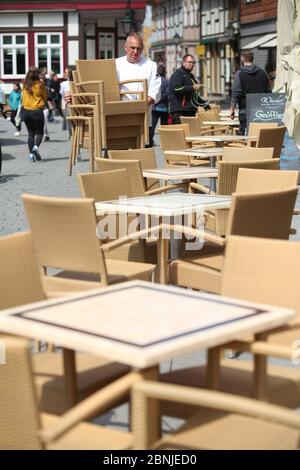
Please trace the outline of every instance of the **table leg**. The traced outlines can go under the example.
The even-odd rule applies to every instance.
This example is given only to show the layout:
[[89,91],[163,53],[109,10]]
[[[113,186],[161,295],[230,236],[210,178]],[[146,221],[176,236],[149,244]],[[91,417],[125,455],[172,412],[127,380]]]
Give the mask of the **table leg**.
[[[153,443],[160,438],[161,430],[160,422],[159,403],[157,399],[148,399],[140,391],[133,391],[131,399],[132,432],[134,437],[134,444],[135,450],[145,449],[149,449]],[[159,366],[156,366],[140,371],[141,379],[144,380],[150,380],[157,381],[159,377]]]
[[64,380],[65,398],[67,409],[72,408],[76,404],[77,398],[77,385],[76,372],[75,351],[63,348],[63,358]]
[[[216,178],[210,178],[210,189],[211,191],[216,192],[217,187],[216,184]],[[215,168],[216,166],[216,156],[210,156],[210,167]]]

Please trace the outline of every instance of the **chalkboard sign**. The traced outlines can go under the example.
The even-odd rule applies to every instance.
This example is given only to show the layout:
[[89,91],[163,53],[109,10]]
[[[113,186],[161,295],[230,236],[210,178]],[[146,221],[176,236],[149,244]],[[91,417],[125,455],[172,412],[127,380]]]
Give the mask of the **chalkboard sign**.
[[285,93],[270,93],[266,94],[247,94],[246,97],[247,121],[248,127],[250,122],[273,123],[271,122],[283,124],[282,121],[285,109],[287,97]]

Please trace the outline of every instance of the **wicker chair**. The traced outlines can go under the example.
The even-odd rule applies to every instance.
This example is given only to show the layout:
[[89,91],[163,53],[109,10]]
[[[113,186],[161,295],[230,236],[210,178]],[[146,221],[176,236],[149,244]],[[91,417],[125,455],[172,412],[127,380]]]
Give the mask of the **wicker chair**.
[[242,148],[236,148],[227,146],[223,148],[222,161],[233,161],[231,162],[238,161],[249,161],[249,160],[253,162],[259,160],[266,160],[274,158],[274,147],[266,148],[256,148],[248,146],[240,147]]
[[40,414],[36,400],[36,392],[33,379],[32,357],[29,352],[29,342],[20,338],[2,336],[1,340],[6,344],[6,367],[0,367],[0,413],[1,417],[0,438],[0,450],[61,450],[126,449],[132,448],[133,443],[132,434],[122,432],[88,423],[91,418],[99,415],[114,403],[123,399],[127,396],[133,383],[136,379],[136,375],[131,373],[92,395],[60,417],[47,414]]
[[[140,149],[118,150],[112,150],[108,152],[108,156],[110,159],[125,160],[139,160],[141,165],[142,170],[156,169],[157,165],[154,148],[148,148],[146,149]],[[146,189],[148,190],[155,189],[160,187],[159,180],[151,178],[147,178],[146,183]]]
[[260,129],[258,136],[257,142],[256,146],[259,148],[264,147],[274,147],[274,158],[280,158],[280,156],[282,149],[284,138],[286,131],[286,127],[284,126],[277,127],[271,128]]
[[139,160],[125,160],[106,159],[102,158],[100,159],[96,159],[97,170],[100,172],[106,171],[110,171],[120,169],[126,169],[130,188],[132,197],[138,197],[148,195],[152,195],[159,194],[175,189],[187,186],[183,183],[175,184],[170,184],[157,189],[146,190],[146,186],[144,181],[141,164]]
[[[114,200],[120,197],[132,197],[132,193],[127,176],[127,169],[118,169],[120,170],[105,171],[94,173],[78,174],[77,176],[82,197],[88,198],[92,198],[97,202],[101,201]],[[157,264],[157,247],[155,241],[142,243],[137,240],[132,240],[118,247],[107,254],[107,258],[117,260],[141,262],[147,262]],[[116,239],[123,235],[118,232],[119,223],[119,219],[116,214]],[[134,216],[128,216],[128,226],[134,218]],[[98,217],[99,221],[104,217]]]
[[[149,264],[105,259],[104,253],[125,243],[124,239],[104,244],[96,237],[97,229],[97,222],[93,199],[68,199],[36,196],[25,194],[23,200],[30,227],[32,232],[34,247],[38,257],[40,266],[43,270],[43,285],[48,296],[57,296],[78,291],[82,291],[110,284],[132,279],[150,280],[156,266]],[[47,275],[47,268],[54,268],[62,271],[54,276]]]
[[[61,414],[67,409],[71,396],[75,401],[79,401],[86,397],[111,381],[128,372],[128,368],[120,364],[112,362],[102,358],[81,353],[75,354],[76,366],[73,362],[76,385],[70,390],[64,379],[64,361],[66,354],[61,352],[48,351],[42,353],[34,354],[31,359],[33,364],[35,383],[39,408],[50,413]],[[46,300],[46,295],[43,289],[42,283],[33,249],[31,232],[23,232],[0,238],[0,316],[1,310],[21,305]],[[8,368],[0,366],[0,375],[2,370],[5,375]],[[1,421],[4,416],[1,412]],[[10,389],[12,394],[14,389]],[[0,438],[0,447],[2,442]]]
[[201,160],[197,159],[192,156],[184,156],[176,154],[176,150],[181,150],[190,148],[185,139],[186,135],[185,131],[182,123],[178,129],[174,129],[175,125],[171,126],[161,126],[158,130],[160,137],[160,141],[161,149],[164,151],[170,150],[174,151],[174,155],[165,155],[166,165],[196,166],[207,165],[210,163],[205,160]]
[[[249,124],[248,132],[248,136],[253,138],[253,140],[247,140],[247,142],[234,142],[230,144],[229,143],[229,147],[239,147],[250,146],[255,147],[257,142],[257,138],[261,129],[277,128],[279,124],[275,123],[255,123],[253,122]],[[268,147],[272,146],[271,144],[270,146],[266,146]]]
[[[227,235],[253,236],[267,238],[289,239],[289,233],[297,192],[297,187],[271,192],[232,194],[232,203],[230,208]],[[204,240],[213,243],[205,245],[200,251],[186,251],[179,260],[171,261],[169,273],[171,282],[180,286],[203,290],[215,293],[220,293],[224,255],[225,240],[204,230]],[[192,229],[183,227],[172,229],[185,233],[191,233]],[[273,213],[276,206],[276,214]]]
[[[239,170],[242,168],[250,168],[260,170],[279,170],[280,163],[280,159],[270,159],[268,160],[262,160],[246,161],[242,160],[238,161],[220,161],[217,165],[218,169],[217,190],[217,194],[224,195],[229,195],[236,191],[236,187]],[[227,228],[229,211],[227,209],[224,209],[213,212],[208,212],[206,215],[205,227],[214,232],[219,236],[225,236]],[[196,191],[203,192],[206,188],[196,183],[190,183],[190,191]],[[208,187],[205,192],[210,192]]]
[[[185,386],[165,384],[152,381],[139,381],[134,384],[132,393],[133,401],[132,425],[135,447],[136,449],[183,450],[192,449],[221,450],[299,450],[300,424],[300,417],[298,413],[281,407],[260,402],[256,400],[213,391],[189,388]],[[157,401],[172,401],[178,410],[185,405],[193,405],[198,407],[199,411],[194,412],[190,419],[175,432],[166,434],[160,439],[160,429],[152,414],[153,404]]]
[[[140,141],[138,147],[140,148],[149,143],[148,113],[147,94],[147,81],[139,79],[125,81],[128,83],[143,82],[143,91],[134,93],[140,95],[140,99],[131,101],[122,101],[121,98],[126,92],[120,92],[120,86],[125,82],[118,82],[115,61],[113,58],[107,60],[80,60],[76,61],[79,81],[76,86],[83,92],[95,92],[99,94],[100,106],[100,123],[102,135],[102,144],[105,149],[109,147],[109,138],[118,139],[127,139],[127,144],[132,143],[136,146],[136,135],[140,134]],[[111,135],[107,135],[108,128],[112,129]],[[133,136],[133,143],[131,141]]]

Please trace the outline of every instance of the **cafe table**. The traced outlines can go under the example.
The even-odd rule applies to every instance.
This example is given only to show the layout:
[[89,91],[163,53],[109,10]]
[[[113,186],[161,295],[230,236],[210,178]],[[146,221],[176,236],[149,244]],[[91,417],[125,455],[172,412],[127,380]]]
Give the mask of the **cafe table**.
[[[288,323],[294,315],[293,310],[197,292],[173,286],[167,286],[141,281],[130,281],[111,286],[105,287],[66,297],[29,304],[1,311],[0,322],[0,331],[6,333],[38,340],[42,339],[72,351],[79,351],[103,357],[138,369],[142,378],[159,379],[159,364],[163,361],[202,349],[213,348],[247,335],[252,335],[276,328]],[[157,433],[159,433],[159,420],[158,407],[153,405],[153,411],[157,425]],[[66,376],[75,372],[67,367],[65,371]]]

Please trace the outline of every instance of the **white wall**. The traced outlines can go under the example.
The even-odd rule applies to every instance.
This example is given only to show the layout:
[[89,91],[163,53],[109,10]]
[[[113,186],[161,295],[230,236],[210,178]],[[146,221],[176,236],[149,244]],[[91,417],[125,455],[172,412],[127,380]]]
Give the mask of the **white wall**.
[[86,39],[86,59],[87,59],[91,60],[96,59],[96,47],[95,40],[91,39]]
[[26,13],[1,13],[0,16],[0,27],[28,27],[29,25],[28,14]]
[[79,34],[79,17],[78,13],[74,12],[69,12],[68,15],[68,36],[78,36]]
[[68,41],[68,65],[75,65],[75,61],[79,59],[79,41],[73,40],[72,41]]
[[54,13],[50,12],[48,13],[34,13],[33,16],[33,26],[36,27],[49,27],[62,26],[64,25],[63,18],[63,13]]

